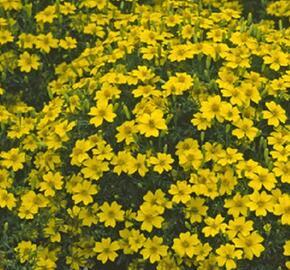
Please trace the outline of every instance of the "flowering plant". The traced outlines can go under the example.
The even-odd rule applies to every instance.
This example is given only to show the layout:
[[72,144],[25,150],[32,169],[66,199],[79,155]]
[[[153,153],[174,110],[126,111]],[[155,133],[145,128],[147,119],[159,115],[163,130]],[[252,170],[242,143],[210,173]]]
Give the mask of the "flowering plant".
[[70,269],[183,269],[241,269],[290,269],[290,250],[289,227],[290,223],[289,172],[289,99],[290,73],[288,69],[290,29],[285,26],[289,16],[289,5],[287,1],[262,1],[264,14],[261,18],[254,17],[237,1],[217,1],[167,0],[150,2],[93,0],[69,1],[42,1],[0,0],[0,227],[0,269],[33,269],[37,270]]

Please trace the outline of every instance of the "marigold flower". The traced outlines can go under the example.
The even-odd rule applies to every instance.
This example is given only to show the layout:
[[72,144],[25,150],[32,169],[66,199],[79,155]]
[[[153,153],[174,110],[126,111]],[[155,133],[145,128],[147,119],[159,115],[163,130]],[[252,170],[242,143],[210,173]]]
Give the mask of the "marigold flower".
[[220,232],[225,232],[225,230],[227,227],[227,226],[224,222],[223,224],[224,218],[219,213],[215,218],[209,217],[204,220],[207,226],[203,227],[202,231],[205,236],[205,237],[214,236],[218,234]]
[[272,101],[270,102],[266,102],[266,106],[268,110],[264,110],[263,113],[263,118],[266,119],[267,119],[269,125],[272,125],[276,127],[278,126],[280,122],[283,123],[285,123],[287,119],[285,111],[281,106]]
[[60,190],[62,189],[63,181],[62,182],[63,177],[59,172],[53,173],[54,172],[49,172],[43,176],[43,180],[40,184],[40,191],[44,191],[44,194],[46,197],[51,196],[55,196],[55,192],[56,190]]
[[207,215],[208,206],[204,205],[205,201],[204,199],[197,197],[198,198],[193,198],[189,201],[186,203],[186,207],[184,210],[185,214],[185,218],[189,219],[191,223],[200,222],[202,221],[203,217]]
[[5,44],[9,42],[12,42],[14,38],[11,32],[7,30],[0,30],[0,46]]
[[178,255],[182,257],[186,255],[187,256],[190,258],[192,258],[195,250],[194,251],[194,246],[198,245],[200,243],[198,238],[197,234],[195,234],[191,235],[190,232],[185,232],[187,233],[181,233],[179,234],[179,238],[174,238],[173,240],[173,244],[172,248]]
[[93,116],[93,118],[91,118],[90,123],[95,125],[95,127],[96,127],[100,126],[103,122],[105,120],[108,122],[113,122],[113,121],[116,116],[116,115],[113,111],[113,105],[103,101],[98,101],[96,105],[96,107],[92,107],[89,113],[89,115]]
[[167,128],[165,121],[163,118],[163,114],[161,110],[156,110],[152,112],[154,113],[150,114],[145,113],[141,115],[137,118],[139,132],[145,135],[145,137],[149,137],[153,136],[154,137],[158,137],[159,133],[159,130],[166,130]]
[[83,201],[84,205],[88,205],[88,204],[93,202],[92,194],[93,195],[97,193],[97,187],[90,182],[85,180],[81,183],[78,183],[74,188],[73,186],[72,190],[74,194],[72,197],[72,198],[75,202],[77,204]]
[[261,254],[265,249],[263,245],[261,243],[264,239],[255,231],[250,234],[246,236],[244,236],[241,234],[238,235],[238,238],[233,239],[233,241],[235,245],[236,248],[242,248],[244,253],[244,258],[251,260],[252,260],[254,256],[256,257],[260,257]]
[[247,204],[247,205],[251,211],[255,211],[256,216],[266,216],[267,214],[267,212],[272,212],[273,205],[272,200],[272,196],[263,191],[260,193],[256,191],[255,192],[248,196],[249,197],[249,201]]
[[172,167],[171,165],[174,161],[174,159],[172,159],[171,155],[164,153],[157,153],[157,157],[151,157],[149,160],[150,164],[154,166],[153,169],[155,171],[159,173],[160,174],[164,171],[170,171]]
[[116,226],[116,222],[119,222],[124,220],[124,213],[125,213],[122,209],[121,211],[121,207],[117,202],[113,201],[111,205],[108,204],[108,202],[103,203],[100,207],[101,212],[97,214],[101,222],[104,222],[104,225],[107,227],[114,227]]
[[232,134],[240,139],[246,137],[251,141],[253,141],[257,134],[258,130],[257,128],[253,127],[253,121],[249,119],[246,118],[238,120],[235,124],[234,122],[234,124],[237,128],[232,131]]
[[0,189],[0,208],[4,208],[6,207],[10,210],[16,206],[16,201],[15,196],[11,193],[9,193],[5,190],[4,189]]
[[150,263],[153,263],[157,261],[160,261],[161,257],[163,257],[167,255],[167,251],[168,247],[166,245],[162,245],[163,241],[163,239],[157,236],[154,236],[152,239],[148,238],[144,244],[144,248],[139,252],[143,255],[144,260],[149,259]]
[[192,193],[192,189],[190,185],[188,185],[186,181],[177,181],[176,186],[175,184],[171,185],[169,191],[167,192],[173,196],[172,201],[176,203],[182,202],[183,203],[187,203],[190,199],[190,194]]
[[138,210],[136,218],[137,221],[142,222],[141,229],[150,232],[152,231],[153,227],[159,228],[160,229],[164,220],[164,218],[160,215],[164,212],[163,207],[157,206],[158,205],[152,206],[148,203],[144,203],[144,204],[140,206],[140,210]]
[[37,248],[37,245],[32,243],[31,241],[20,241],[15,249],[15,250],[19,255],[21,264],[22,263],[24,263],[30,259],[34,254]]
[[288,64],[288,62],[287,55],[281,51],[277,50],[273,50],[270,55],[267,55],[263,57],[264,63],[266,64],[270,64],[270,68],[276,71],[278,71],[281,67],[282,66],[287,66]]
[[117,241],[111,241],[111,238],[102,238],[101,242],[96,242],[95,244],[94,251],[97,253],[99,253],[97,257],[97,259],[101,261],[104,265],[107,261],[115,261],[118,255],[116,251],[119,250],[119,245]]
[[28,52],[24,52],[20,57],[18,61],[18,65],[20,68],[21,72],[25,72],[28,73],[33,69],[37,71],[40,65],[39,61],[39,57],[38,56],[33,54],[31,56]]
[[281,223],[286,225],[290,225],[290,196],[289,196],[286,194],[278,198],[278,203],[274,205],[273,213],[276,215],[282,216],[281,217]]
[[4,160],[1,161],[2,166],[3,166],[8,169],[11,168],[12,168],[12,170],[16,172],[17,171],[21,169],[23,169],[24,165],[23,164],[25,161],[25,153],[21,152],[20,151],[18,148],[13,148],[9,150],[10,151],[0,153],[0,157]]

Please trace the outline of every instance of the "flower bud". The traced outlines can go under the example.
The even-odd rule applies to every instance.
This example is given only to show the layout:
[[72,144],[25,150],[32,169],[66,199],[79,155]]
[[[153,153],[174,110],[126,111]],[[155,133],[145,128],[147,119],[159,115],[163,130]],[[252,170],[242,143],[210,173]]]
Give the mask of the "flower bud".
[[125,115],[127,119],[128,120],[132,119],[131,118],[130,112],[128,108],[125,104],[123,104],[123,108],[122,109],[125,114]]

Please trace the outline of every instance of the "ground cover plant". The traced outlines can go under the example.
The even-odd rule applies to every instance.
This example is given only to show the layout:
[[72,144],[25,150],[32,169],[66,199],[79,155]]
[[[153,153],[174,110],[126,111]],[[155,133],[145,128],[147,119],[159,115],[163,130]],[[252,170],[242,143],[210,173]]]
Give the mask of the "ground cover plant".
[[246,270],[275,270],[290,269],[290,239],[289,235],[290,215],[289,174],[290,169],[289,96],[288,90],[290,85],[289,58],[290,31],[289,27],[290,1],[183,0],[133,1],[82,0],[78,1],[0,0],[0,248],[0,269],[17,270],[89,269],[94,270],[120,269],[195,270],[233,269]]

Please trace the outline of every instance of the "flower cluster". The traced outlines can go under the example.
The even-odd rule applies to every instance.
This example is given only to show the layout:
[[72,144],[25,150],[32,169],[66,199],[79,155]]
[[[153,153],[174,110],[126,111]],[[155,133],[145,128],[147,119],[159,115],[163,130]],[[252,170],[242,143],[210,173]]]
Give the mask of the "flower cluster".
[[[42,1],[0,0],[0,170],[0,269],[32,269],[36,270],[73,269],[109,269],[112,265],[116,268],[133,270],[146,269],[169,270],[246,269],[290,269],[290,241],[289,236],[290,214],[290,165],[289,161],[290,147],[288,92],[290,86],[289,57],[290,30],[275,18],[255,22],[250,14],[245,19],[240,1],[212,0],[201,1],[183,0],[156,1],[151,5],[134,1],[83,0],[79,1]],[[289,16],[288,1],[276,1],[267,5],[267,14],[283,18]]]

